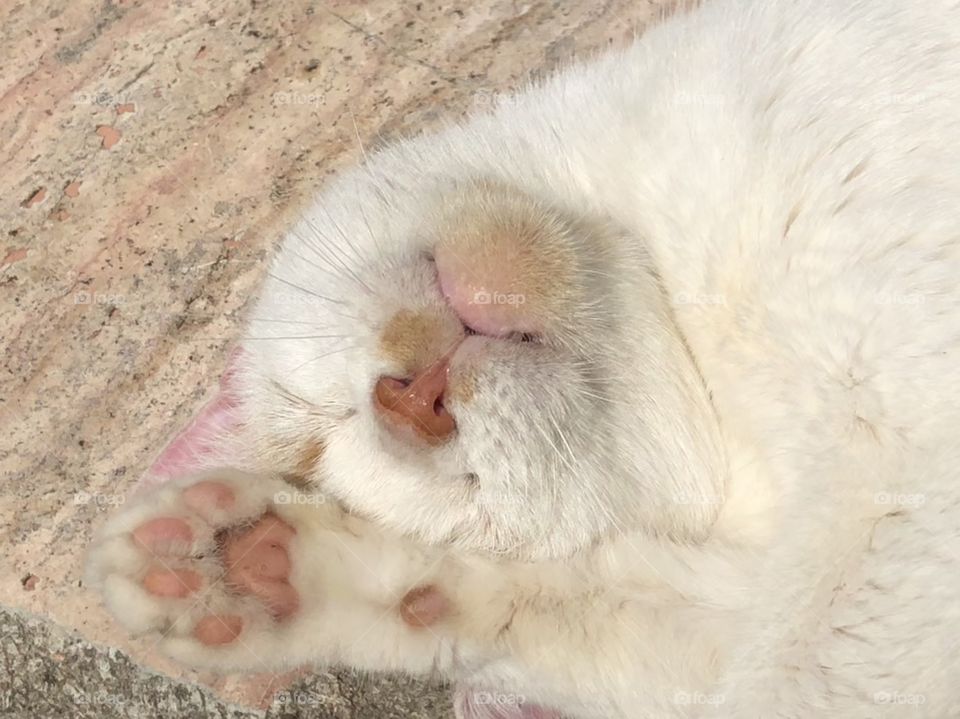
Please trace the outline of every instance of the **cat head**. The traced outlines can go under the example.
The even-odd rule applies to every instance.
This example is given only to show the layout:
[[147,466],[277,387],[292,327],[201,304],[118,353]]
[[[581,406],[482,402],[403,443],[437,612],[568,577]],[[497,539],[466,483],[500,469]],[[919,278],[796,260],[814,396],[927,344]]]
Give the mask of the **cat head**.
[[723,463],[715,421],[701,380],[669,313],[654,267],[641,242],[594,211],[501,178],[418,169],[400,152],[377,158],[366,168],[345,175],[323,194],[285,238],[249,320],[243,376],[252,448],[277,466],[287,468],[355,512],[427,541],[527,558],[560,557],[610,534],[637,529],[683,541],[702,540],[716,516],[717,502],[689,501],[723,492]]

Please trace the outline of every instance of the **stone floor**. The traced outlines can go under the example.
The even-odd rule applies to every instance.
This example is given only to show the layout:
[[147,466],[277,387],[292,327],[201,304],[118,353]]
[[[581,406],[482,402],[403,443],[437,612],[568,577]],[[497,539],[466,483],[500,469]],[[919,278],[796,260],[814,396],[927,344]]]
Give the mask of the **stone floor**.
[[[114,716],[89,698],[123,676],[124,687],[154,686],[154,699],[195,692],[195,702],[168,706],[163,716],[257,716],[292,677],[220,677],[184,672],[155,654],[148,641],[131,641],[115,628],[81,580],[82,557],[92,529],[125,495],[169,436],[199,408],[212,388],[241,316],[284,226],[327,176],[356,161],[362,150],[485,107],[498,95],[571,59],[626,42],[664,12],[671,0],[404,2],[389,0],[207,0],[203,2],[112,0],[9,0],[0,5],[0,455],[0,603],[8,608],[0,632],[7,674],[0,673],[0,697],[21,696],[5,708],[42,716],[83,716],[75,700],[86,701],[91,716]],[[433,694],[402,681],[392,684],[327,674],[308,679],[310,696],[326,696],[303,716],[361,717],[359,696],[386,697],[393,711],[378,705],[368,716],[439,717],[446,713]],[[126,692],[109,707],[118,716],[158,716]],[[74,680],[74,700],[48,687]]]

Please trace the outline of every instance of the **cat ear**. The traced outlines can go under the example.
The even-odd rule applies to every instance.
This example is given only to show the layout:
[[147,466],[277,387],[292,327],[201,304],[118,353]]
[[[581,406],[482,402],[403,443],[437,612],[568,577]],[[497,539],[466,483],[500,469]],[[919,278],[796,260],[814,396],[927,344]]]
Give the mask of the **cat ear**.
[[454,692],[454,713],[457,719],[565,719],[559,711],[528,703],[520,694],[500,691],[486,691],[459,685]]
[[138,490],[224,463],[223,450],[239,425],[239,405],[236,389],[236,380],[241,351],[236,349],[229,356],[226,369],[220,379],[216,392],[193,419],[179,431],[154,460],[146,475],[141,479]]

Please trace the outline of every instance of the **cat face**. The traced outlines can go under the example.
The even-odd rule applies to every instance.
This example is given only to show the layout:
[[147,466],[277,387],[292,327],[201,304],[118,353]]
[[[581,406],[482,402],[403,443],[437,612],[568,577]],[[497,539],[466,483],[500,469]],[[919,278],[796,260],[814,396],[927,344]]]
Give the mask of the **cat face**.
[[416,176],[416,181],[359,171],[341,178],[286,237],[252,316],[247,341],[248,411],[258,446],[282,465],[293,466],[349,509],[427,541],[526,558],[561,557],[611,532],[638,528],[685,539],[702,537],[712,521],[716,506],[685,502],[683,496],[717,496],[721,473],[715,431],[701,383],[671,321],[652,267],[639,244],[601,217],[491,179]]

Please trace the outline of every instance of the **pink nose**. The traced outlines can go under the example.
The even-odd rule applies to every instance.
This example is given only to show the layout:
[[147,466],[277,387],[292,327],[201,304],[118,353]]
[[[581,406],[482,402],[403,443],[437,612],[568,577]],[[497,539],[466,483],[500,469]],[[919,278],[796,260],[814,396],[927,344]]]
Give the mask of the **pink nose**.
[[374,403],[382,419],[392,428],[407,434],[411,432],[428,443],[434,445],[443,443],[454,433],[456,426],[455,420],[443,404],[443,396],[447,386],[448,363],[444,360],[436,363],[410,380],[382,376],[376,383],[374,393]]
[[441,290],[448,303],[466,326],[478,333],[496,337],[529,333],[537,333],[540,329],[534,319],[515,266],[510,257],[500,253],[493,253],[467,260],[454,252],[441,247],[435,251],[435,261]]

